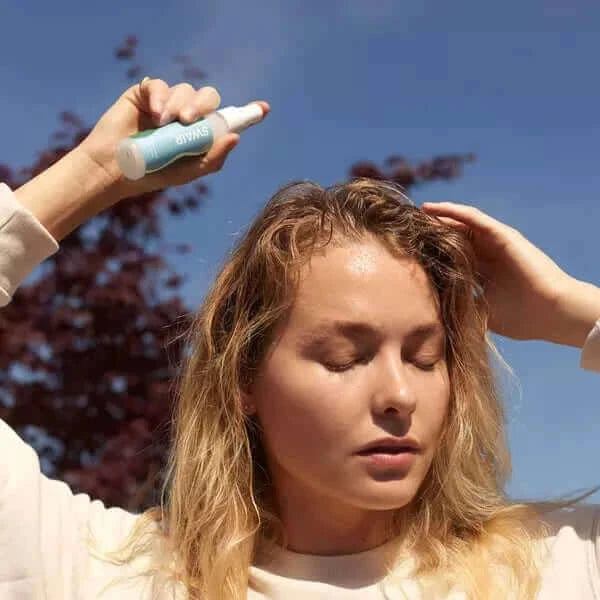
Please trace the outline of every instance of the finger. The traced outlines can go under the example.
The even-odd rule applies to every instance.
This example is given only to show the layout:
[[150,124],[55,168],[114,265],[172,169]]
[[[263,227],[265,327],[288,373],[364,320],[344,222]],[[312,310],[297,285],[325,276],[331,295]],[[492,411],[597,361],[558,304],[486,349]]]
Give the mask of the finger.
[[160,79],[151,79],[135,86],[139,94],[141,104],[144,110],[152,115],[153,119],[157,122],[162,113],[169,94],[169,87],[167,83]]
[[451,227],[460,231],[469,237],[472,232],[472,229],[464,223],[448,217],[438,216],[440,217],[436,217],[445,224],[451,226]]
[[181,122],[186,123],[191,123],[214,111],[219,107],[221,100],[219,92],[213,87],[208,86],[198,89],[189,101],[187,105],[182,106],[179,111],[178,117]]
[[195,93],[194,87],[188,83],[181,83],[170,88],[168,97],[166,101],[165,105],[158,124],[162,126],[168,123],[176,118],[182,108],[190,103]]
[[263,118],[264,118],[269,114],[270,110],[270,105],[265,101],[254,101],[250,103],[255,103],[262,107],[263,113]]
[[436,215],[437,218],[444,223],[451,226],[464,229],[468,227],[465,223],[456,220],[449,217],[439,216]]
[[486,214],[475,207],[447,202],[440,203],[424,203],[422,207],[426,213],[440,217],[447,217],[463,223],[474,230],[484,230],[492,233],[496,233],[508,229],[508,226]]
[[205,175],[219,171],[223,166],[227,157],[239,141],[240,137],[238,134],[228,134],[217,140],[212,147],[209,152],[200,158],[189,157],[176,162],[167,168],[162,176],[164,178],[168,177],[169,181],[166,185],[179,184],[184,183]]
[[239,134],[229,134],[217,140],[209,152],[201,157],[185,157],[175,162],[163,170],[149,174],[141,180],[148,191],[156,189],[185,184],[198,178],[217,171],[221,169],[228,155],[237,144],[239,140]]
[[220,170],[223,166],[226,159],[229,154],[238,143],[240,138],[239,134],[228,134],[217,140],[203,159],[203,168],[206,173],[213,173]]

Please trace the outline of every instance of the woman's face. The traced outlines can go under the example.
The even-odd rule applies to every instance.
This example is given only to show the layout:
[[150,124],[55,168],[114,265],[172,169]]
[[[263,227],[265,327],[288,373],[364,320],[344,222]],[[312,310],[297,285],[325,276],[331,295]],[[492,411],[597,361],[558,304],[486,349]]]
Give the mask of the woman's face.
[[[280,513],[290,536],[290,548],[301,552],[334,553],[353,552],[379,544],[373,525],[391,516],[393,510],[404,506],[414,497],[430,466],[441,433],[449,401],[449,379],[445,359],[444,332],[434,296],[424,270],[415,260],[395,258],[373,238],[357,243],[327,247],[324,253],[313,257],[303,271],[295,303],[287,320],[280,328],[248,396],[257,413]],[[383,437],[413,438],[420,447],[404,464],[391,466],[374,464],[369,458],[356,454],[364,445]]]

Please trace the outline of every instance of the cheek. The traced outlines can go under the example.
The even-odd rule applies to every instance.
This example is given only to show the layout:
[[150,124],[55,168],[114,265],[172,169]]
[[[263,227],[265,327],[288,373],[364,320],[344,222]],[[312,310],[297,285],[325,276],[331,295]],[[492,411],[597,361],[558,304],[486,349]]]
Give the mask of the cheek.
[[318,364],[308,361],[286,360],[284,365],[278,365],[278,361],[273,361],[267,365],[255,391],[255,400],[266,444],[275,455],[318,456],[322,459],[340,450],[340,443],[351,431],[351,424],[356,422],[357,416],[351,408],[355,404],[349,396],[352,390],[347,390],[340,382],[323,371]]
[[423,435],[427,437],[429,442],[436,442],[440,437],[445,425],[449,411],[450,401],[450,385],[447,372],[445,369],[432,379],[421,383],[417,392],[420,399],[417,409],[418,419],[421,425]]

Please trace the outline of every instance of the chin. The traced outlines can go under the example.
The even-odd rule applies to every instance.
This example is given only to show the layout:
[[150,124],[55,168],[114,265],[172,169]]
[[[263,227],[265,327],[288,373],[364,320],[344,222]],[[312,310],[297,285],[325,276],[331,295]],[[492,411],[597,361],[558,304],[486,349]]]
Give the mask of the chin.
[[384,482],[380,481],[373,482],[369,485],[362,488],[360,494],[352,493],[348,493],[347,498],[353,498],[355,504],[365,509],[383,511],[400,509],[408,505],[414,498],[418,490],[418,485],[412,482],[393,480],[390,479]]

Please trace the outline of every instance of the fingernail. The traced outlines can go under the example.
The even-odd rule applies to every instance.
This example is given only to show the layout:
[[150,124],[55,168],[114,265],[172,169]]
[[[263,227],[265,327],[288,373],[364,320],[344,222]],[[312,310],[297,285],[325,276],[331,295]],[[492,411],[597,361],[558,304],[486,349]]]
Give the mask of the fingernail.
[[159,121],[159,125],[162,126],[168,123],[171,117],[172,116],[168,113],[170,112],[163,112],[165,113],[161,114]]

